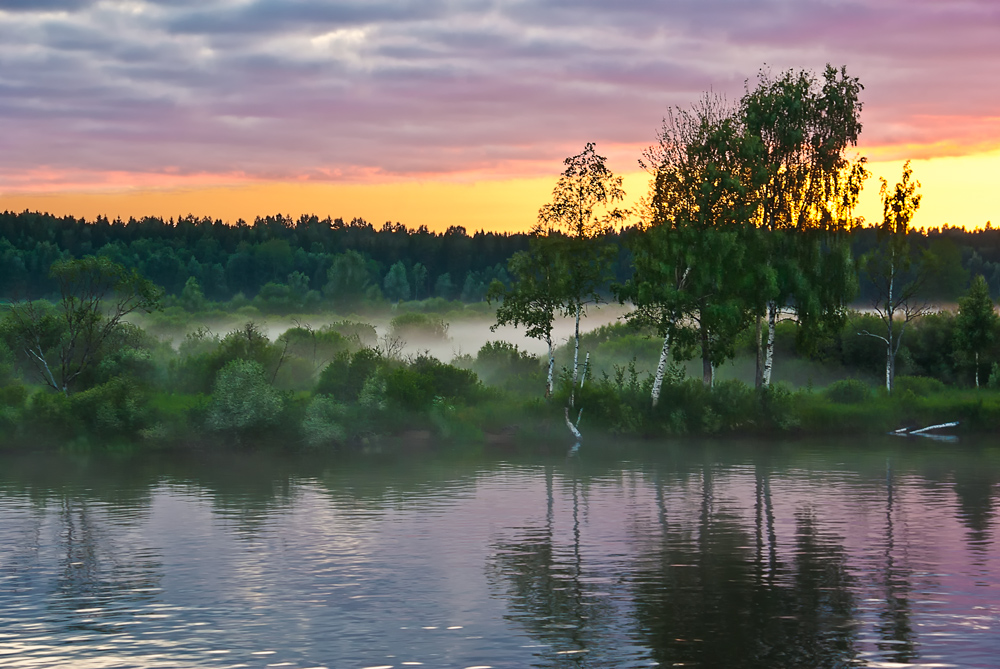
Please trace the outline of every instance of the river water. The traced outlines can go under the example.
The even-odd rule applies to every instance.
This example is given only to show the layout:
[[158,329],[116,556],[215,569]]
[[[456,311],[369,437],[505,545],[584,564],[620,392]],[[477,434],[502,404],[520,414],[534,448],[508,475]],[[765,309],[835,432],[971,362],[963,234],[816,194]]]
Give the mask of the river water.
[[298,458],[248,453],[138,456],[0,455],[0,667],[394,667],[996,667],[1000,661],[1000,573],[994,512],[1000,479],[1000,449],[985,441],[952,443],[887,438],[868,441],[744,442],[675,441],[662,443],[585,445],[578,456],[500,454],[426,448],[386,454]]

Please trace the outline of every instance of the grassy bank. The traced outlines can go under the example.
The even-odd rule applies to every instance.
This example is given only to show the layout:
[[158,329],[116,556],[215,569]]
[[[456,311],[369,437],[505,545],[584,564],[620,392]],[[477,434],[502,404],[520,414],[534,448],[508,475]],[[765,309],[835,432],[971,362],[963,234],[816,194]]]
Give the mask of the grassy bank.
[[[504,341],[489,341],[473,353],[457,353],[446,363],[428,353],[406,353],[405,341],[436,343],[439,350],[461,349],[462,341],[442,316],[424,311],[402,311],[377,328],[363,319],[329,318],[317,328],[297,323],[280,333],[249,321],[221,335],[195,322],[182,338],[159,336],[125,323],[68,394],[42,386],[35,369],[0,341],[0,449],[174,449],[267,448],[308,452],[336,449],[419,448],[451,444],[492,448],[573,443],[563,415],[570,401],[570,347],[556,350],[557,385],[553,397],[544,398],[546,361]],[[855,335],[868,316],[856,315],[839,331],[806,349],[798,348],[792,323],[778,327],[776,383],[765,390],[753,389],[752,332],[747,332],[733,362],[720,368],[713,388],[690,376],[692,363],[672,363],[657,407],[651,405],[652,375],[661,344],[649,334],[615,322],[585,333],[580,349],[591,354],[586,385],[576,393],[572,414],[587,441],[602,436],[654,439],[702,435],[735,436],[881,434],[901,427],[960,421],[958,433],[993,433],[1000,427],[1000,375],[991,375],[981,389],[968,388],[968,363],[946,347],[950,325],[945,316],[929,318],[913,329],[900,366],[910,375],[897,376],[895,392],[887,394],[878,378],[879,353],[871,339]],[[482,339],[489,335],[488,324],[480,324]]]

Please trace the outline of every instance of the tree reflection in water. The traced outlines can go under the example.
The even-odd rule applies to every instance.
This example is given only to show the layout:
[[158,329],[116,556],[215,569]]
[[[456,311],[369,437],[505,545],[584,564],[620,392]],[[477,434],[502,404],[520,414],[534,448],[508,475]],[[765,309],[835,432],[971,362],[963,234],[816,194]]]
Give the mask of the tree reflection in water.
[[648,546],[648,557],[637,562],[650,567],[634,575],[634,593],[637,622],[653,650],[653,657],[662,665],[714,667],[846,667],[854,663],[853,601],[844,550],[832,539],[822,535],[809,511],[796,513],[796,541],[790,564],[782,562],[776,540],[768,468],[758,465],[756,479],[755,537],[751,537],[738,518],[715,509],[713,502],[713,471],[707,464],[702,471],[702,502],[696,524],[684,518],[671,519],[661,483],[657,482],[657,497],[660,508],[660,536]]
[[[580,483],[575,476],[566,481],[573,501],[573,533],[568,545],[560,546],[556,530],[552,468],[546,470],[547,506],[545,524],[521,529],[517,535],[496,545],[489,575],[509,600],[509,617],[545,648],[538,653],[540,666],[634,666],[654,660],[663,666],[740,667],[835,667],[860,665],[857,649],[855,585],[847,570],[848,557],[840,541],[824,532],[807,507],[796,512],[794,545],[778,546],[768,467],[758,465],[753,527],[742,516],[726,512],[715,502],[713,467],[702,466],[700,503],[694,516],[678,509],[674,518],[667,500],[671,484],[683,487],[686,473],[667,481],[657,472],[652,482],[657,503],[658,523],[635,539],[637,553],[624,573],[615,575],[619,585],[607,585],[607,561],[589,568],[580,551]],[[603,579],[602,593],[590,585]]]
[[570,546],[560,546],[556,535],[554,477],[553,467],[545,468],[546,500],[546,518],[542,527],[524,527],[514,538],[495,544],[489,574],[493,587],[503,587],[509,602],[507,618],[523,627],[539,646],[539,667],[594,667],[621,666],[621,651],[606,639],[612,632],[616,617],[607,574],[587,573],[581,552],[581,478],[574,469],[569,472],[567,482],[572,500],[572,537]]
[[904,564],[898,564],[894,521],[895,509],[895,476],[890,458],[886,460],[886,496],[884,561],[881,577],[884,602],[876,629],[879,640],[877,646],[889,661],[906,664],[914,661],[918,657],[911,620],[912,614],[909,597],[912,587],[912,571]]
[[649,544],[646,558],[636,561],[645,567],[633,576],[635,615],[655,658],[661,665],[716,667],[834,667],[854,665],[853,601],[844,550],[832,539],[822,536],[808,511],[796,514],[796,541],[790,565],[782,562],[776,540],[770,496],[770,473],[765,467],[757,469],[756,537],[751,537],[738,518],[715,509],[713,502],[713,471],[705,464],[702,475],[702,502],[696,524],[681,518],[671,520],[662,485],[657,484],[657,496],[660,507],[660,536]]
[[959,518],[968,529],[968,544],[972,550],[980,554],[980,563],[984,565],[991,541],[989,529],[994,515],[993,499],[1000,477],[995,467],[984,467],[979,463],[964,461],[956,466],[954,472],[954,490],[957,498]]
[[59,573],[49,600],[50,608],[77,620],[69,628],[107,633],[120,633],[124,630],[117,624],[121,616],[130,617],[140,608],[156,600],[162,573],[156,552],[132,545],[123,548],[113,538],[122,528],[109,528],[112,519],[100,503],[82,496],[66,495],[61,501],[58,516],[62,556],[59,562]]

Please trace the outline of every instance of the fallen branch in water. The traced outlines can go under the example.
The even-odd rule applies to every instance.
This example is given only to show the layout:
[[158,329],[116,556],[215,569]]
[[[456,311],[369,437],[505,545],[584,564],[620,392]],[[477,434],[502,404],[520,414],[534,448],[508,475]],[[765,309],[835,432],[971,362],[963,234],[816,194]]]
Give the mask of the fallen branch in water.
[[933,434],[932,431],[948,428],[955,427],[959,425],[958,421],[933,425],[918,429],[912,430],[908,427],[901,428],[889,433],[889,434],[902,437],[913,436],[917,436],[947,441],[956,441],[957,437],[950,435],[943,435]]

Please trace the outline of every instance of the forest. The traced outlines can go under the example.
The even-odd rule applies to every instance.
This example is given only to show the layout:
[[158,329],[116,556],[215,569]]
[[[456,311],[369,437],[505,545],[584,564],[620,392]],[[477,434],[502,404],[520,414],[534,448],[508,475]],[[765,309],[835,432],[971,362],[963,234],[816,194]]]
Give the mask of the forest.
[[[922,194],[908,162],[896,184],[880,183],[883,220],[866,222],[853,213],[868,173],[865,158],[852,154],[861,130],[860,81],[830,66],[819,77],[805,70],[761,75],[735,104],[709,94],[690,108],[671,110],[639,163],[650,175],[650,189],[636,210],[624,210],[622,184],[592,143],[570,158],[531,231],[517,234],[474,233],[455,226],[440,234],[395,223],[274,215],[231,224],[192,216],[94,221],[29,212],[0,214],[0,438],[5,446],[156,447],[269,444],[290,448],[380,447],[387,439],[456,441],[488,445],[576,440],[590,429],[652,437],[707,433],[736,435],[796,431],[878,432],[950,420],[976,432],[1000,426],[1000,331],[994,301],[1000,293],[1000,229],[911,228]],[[546,346],[538,356],[499,338],[443,362],[421,346],[452,341],[448,329],[473,321],[485,327],[514,326]],[[621,309],[618,321],[595,329],[586,320],[603,306]],[[568,339],[556,334],[559,321],[573,328]]]

